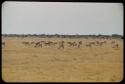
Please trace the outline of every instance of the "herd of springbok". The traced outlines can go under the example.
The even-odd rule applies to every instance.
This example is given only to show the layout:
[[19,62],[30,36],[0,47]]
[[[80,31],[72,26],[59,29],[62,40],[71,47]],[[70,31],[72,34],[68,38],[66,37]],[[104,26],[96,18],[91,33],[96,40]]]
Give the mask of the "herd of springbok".
[[[58,45],[58,49],[64,49],[65,48],[65,44],[67,44],[69,48],[70,47],[74,47],[81,48],[83,44],[83,42],[82,41],[72,42],[58,41],[59,42],[47,41],[41,41],[33,42],[35,41],[30,42],[26,41],[23,41],[22,44],[26,46],[34,45],[32,46],[36,48],[38,47],[42,47],[41,48],[44,46],[49,46],[49,47]],[[89,48],[96,46],[100,46],[100,47],[107,44],[107,41],[92,41],[85,44],[86,47],[91,47]],[[119,44],[115,41],[113,41],[110,43],[112,48],[118,48],[119,46]],[[2,48],[4,48],[6,43],[4,42],[2,42]]]

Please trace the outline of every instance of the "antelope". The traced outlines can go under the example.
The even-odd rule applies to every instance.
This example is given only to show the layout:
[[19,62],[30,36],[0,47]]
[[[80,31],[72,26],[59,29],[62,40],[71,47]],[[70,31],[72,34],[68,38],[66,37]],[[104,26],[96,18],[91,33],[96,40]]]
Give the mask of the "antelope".
[[115,41],[112,41],[111,44],[115,44]]
[[78,47],[79,49],[82,44],[82,41],[79,41],[78,43]]
[[114,48],[118,48],[120,46],[117,44],[115,44],[111,47]]
[[49,46],[53,43],[50,41],[46,42],[44,42],[45,46]]
[[75,42],[67,42],[71,48],[71,46],[77,46],[77,43]]
[[41,42],[36,42],[34,47],[41,47],[42,49],[43,46],[43,42],[45,41],[39,41]]
[[57,49],[63,48],[64,50],[64,41],[60,41],[62,42],[59,42],[59,48]]

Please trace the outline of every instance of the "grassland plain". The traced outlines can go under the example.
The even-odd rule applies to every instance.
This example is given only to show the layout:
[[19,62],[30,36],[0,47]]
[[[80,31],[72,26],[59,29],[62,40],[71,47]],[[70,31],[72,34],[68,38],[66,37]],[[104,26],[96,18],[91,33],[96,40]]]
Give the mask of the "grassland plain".
[[[103,42],[103,39],[96,39],[88,38],[90,39],[80,38],[76,38],[72,39],[68,38],[47,38],[27,37],[24,38],[20,37],[2,37],[2,41],[5,41],[6,44],[4,48],[2,48],[2,79],[6,82],[118,82],[122,80],[123,78],[123,40],[121,39],[117,39],[105,40],[108,42],[103,46],[99,47],[99,46],[92,47],[90,48],[85,46],[86,43],[97,40],[99,41],[102,40]],[[28,46],[23,45],[22,42],[25,41],[42,41],[40,40],[49,41],[53,41],[57,42],[62,40],[66,42],[71,41],[82,41],[83,43],[81,48],[73,47],[69,47],[65,42],[65,46],[64,49],[57,49],[58,45],[50,47],[43,46],[42,48],[38,47],[37,48],[32,45]],[[111,47],[111,42],[114,40],[119,44],[119,48],[115,49]]]

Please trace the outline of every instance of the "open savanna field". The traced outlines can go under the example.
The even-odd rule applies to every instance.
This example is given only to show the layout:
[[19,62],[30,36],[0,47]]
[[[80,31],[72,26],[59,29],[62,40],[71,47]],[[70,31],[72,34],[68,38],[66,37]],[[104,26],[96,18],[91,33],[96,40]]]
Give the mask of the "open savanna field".
[[[55,37],[51,38],[29,37],[2,37],[2,42],[5,42],[5,44],[2,48],[2,79],[6,82],[118,82],[122,81],[123,77],[123,39],[104,39],[94,38],[96,39],[91,38],[85,39],[87,38],[59,38]],[[48,46],[42,45],[42,47],[37,46],[36,48],[34,43],[36,42],[40,42],[38,41],[43,41],[47,42],[48,41],[57,42],[57,44],[56,45]],[[97,42],[95,41],[103,42],[101,41],[105,41],[107,42],[100,46],[98,46],[94,44],[91,46],[87,46],[85,45],[91,42]],[[83,41],[79,49],[77,46],[68,46],[70,45],[66,43],[69,42],[74,42],[78,43],[78,41]],[[64,41],[64,48],[59,48],[59,46],[58,42],[61,42],[59,41]],[[114,42],[118,44],[118,47],[112,48],[112,41],[116,41]],[[22,42],[35,42],[30,44],[24,44]]]

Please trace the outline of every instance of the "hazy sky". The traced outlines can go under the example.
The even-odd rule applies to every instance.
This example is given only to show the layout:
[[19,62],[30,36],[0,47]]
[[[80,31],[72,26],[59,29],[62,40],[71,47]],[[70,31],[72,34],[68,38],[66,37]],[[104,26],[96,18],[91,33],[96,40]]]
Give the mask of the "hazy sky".
[[13,2],[5,1],[2,5],[2,34],[84,34],[82,35],[89,34],[106,34],[104,35],[118,34],[123,35],[123,4],[121,3],[86,3],[66,2]]

